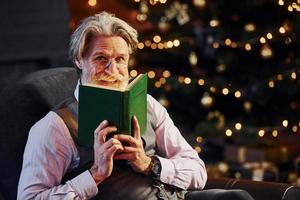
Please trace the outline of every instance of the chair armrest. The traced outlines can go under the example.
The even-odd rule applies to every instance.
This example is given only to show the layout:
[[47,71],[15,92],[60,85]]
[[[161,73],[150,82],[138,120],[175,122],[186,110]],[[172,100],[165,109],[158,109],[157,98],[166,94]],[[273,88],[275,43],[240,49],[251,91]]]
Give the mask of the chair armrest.
[[204,189],[242,189],[246,191],[256,200],[263,200],[267,199],[278,200],[293,200],[300,199],[300,188],[290,184],[280,183],[255,181],[245,180],[226,178],[208,178],[206,185]]

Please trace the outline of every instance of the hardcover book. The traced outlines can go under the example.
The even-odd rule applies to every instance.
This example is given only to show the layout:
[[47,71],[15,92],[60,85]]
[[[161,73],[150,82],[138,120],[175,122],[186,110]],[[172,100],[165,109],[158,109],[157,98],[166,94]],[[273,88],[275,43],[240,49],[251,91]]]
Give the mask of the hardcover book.
[[133,132],[132,117],[135,115],[138,119],[142,135],[146,129],[147,119],[147,74],[141,74],[130,82],[126,88],[122,90],[115,88],[93,84],[85,84],[79,86],[79,105],[78,128],[78,143],[84,146],[92,147],[94,143],[94,131],[103,120],[108,120],[110,125],[118,127],[117,134],[132,134]]

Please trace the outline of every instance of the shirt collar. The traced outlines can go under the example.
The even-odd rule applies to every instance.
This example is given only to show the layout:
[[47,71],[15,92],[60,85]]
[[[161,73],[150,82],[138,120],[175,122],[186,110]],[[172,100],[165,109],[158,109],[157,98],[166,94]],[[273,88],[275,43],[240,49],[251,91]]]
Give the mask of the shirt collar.
[[79,102],[79,88],[80,82],[78,79],[77,85],[74,92],[74,95],[77,101]]

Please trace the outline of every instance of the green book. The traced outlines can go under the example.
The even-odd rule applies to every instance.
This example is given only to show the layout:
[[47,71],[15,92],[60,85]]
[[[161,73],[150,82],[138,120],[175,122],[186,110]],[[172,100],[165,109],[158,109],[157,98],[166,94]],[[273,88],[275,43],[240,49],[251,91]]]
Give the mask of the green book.
[[147,119],[147,74],[141,74],[130,82],[124,91],[114,88],[92,84],[79,85],[79,105],[78,128],[78,143],[84,146],[92,147],[94,143],[94,131],[103,120],[108,120],[110,124],[117,127],[117,133],[124,134],[132,134],[133,132],[132,117],[137,115],[142,135],[146,129]]

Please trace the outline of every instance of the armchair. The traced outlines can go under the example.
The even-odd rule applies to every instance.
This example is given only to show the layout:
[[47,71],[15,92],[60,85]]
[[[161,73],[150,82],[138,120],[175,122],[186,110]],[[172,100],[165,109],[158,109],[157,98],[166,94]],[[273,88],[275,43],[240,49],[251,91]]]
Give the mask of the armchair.
[[[38,120],[44,116],[47,112],[62,100],[71,95],[72,95],[77,82],[77,74],[75,68],[51,68],[53,69],[40,70],[27,75],[19,81],[8,86],[1,91],[0,108],[0,123],[2,126],[0,132],[0,158],[2,162],[0,166],[0,199],[16,199],[17,187],[20,173],[22,166],[22,160],[23,152],[27,139],[27,135],[31,126]],[[243,189],[247,191],[256,199],[289,200],[300,199],[300,188],[287,184],[278,183],[258,182],[234,179],[220,178],[209,178],[207,183],[205,189],[211,189],[215,188],[226,189]],[[190,194],[192,199],[193,193]]]

